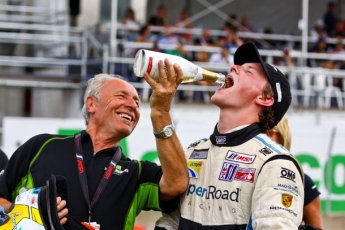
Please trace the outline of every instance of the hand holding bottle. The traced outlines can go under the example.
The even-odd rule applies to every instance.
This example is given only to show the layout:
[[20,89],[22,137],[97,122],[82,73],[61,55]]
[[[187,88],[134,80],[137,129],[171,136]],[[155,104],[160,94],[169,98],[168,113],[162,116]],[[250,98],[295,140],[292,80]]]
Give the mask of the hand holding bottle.
[[153,79],[146,71],[143,75],[143,77],[147,83],[152,87],[152,93],[150,98],[151,114],[157,112],[169,113],[171,104],[172,101],[179,85],[183,79],[183,73],[181,67],[177,64],[172,64],[169,59],[166,58],[163,63],[163,60],[158,60],[157,64],[159,75],[158,79]]

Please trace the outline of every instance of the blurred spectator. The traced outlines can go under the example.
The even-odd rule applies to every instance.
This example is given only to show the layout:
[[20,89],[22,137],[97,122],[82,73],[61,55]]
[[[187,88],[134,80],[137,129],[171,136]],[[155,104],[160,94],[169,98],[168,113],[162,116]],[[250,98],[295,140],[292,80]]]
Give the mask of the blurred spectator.
[[[178,21],[177,19],[176,26],[179,27],[187,29],[191,29],[194,28],[193,24],[190,22],[189,17],[189,12],[185,9],[181,11],[180,19],[179,17]],[[180,32],[180,37],[182,37],[188,44],[191,40],[192,36],[191,34],[186,32],[182,32],[181,34]]]
[[[211,90],[211,91],[194,92],[194,100],[197,101],[209,102],[210,97],[213,95],[214,91],[215,90]],[[198,62],[209,62],[209,53],[201,50],[202,51],[197,52],[195,61]],[[215,83],[207,81],[197,81],[196,84],[203,86],[214,86],[215,84]]]
[[139,24],[135,18],[135,14],[132,8],[128,8],[126,12],[126,13],[125,17],[121,20],[122,24],[128,25],[131,26],[138,26]]
[[158,40],[158,45],[174,45],[178,45],[180,42],[179,36],[173,33],[172,28],[170,25],[166,25],[165,28],[164,32],[165,32],[164,36],[160,37]]
[[74,27],[78,26],[77,18],[80,13],[80,0],[69,0],[69,10],[70,22],[70,26]]
[[149,23],[150,25],[159,26],[164,26],[169,25],[169,21],[166,15],[167,15],[167,10],[165,6],[166,5],[161,4],[157,9],[156,14],[150,17],[152,18],[149,19]]
[[[319,39],[316,44],[312,47],[311,52],[318,53],[330,53],[331,49],[326,42],[327,41],[323,38],[319,38]],[[324,64],[324,60],[318,59],[309,59],[309,61],[312,67],[322,67]]]
[[342,39],[339,39],[337,43],[335,45],[332,51],[332,53],[339,54],[344,54],[345,52],[344,46],[342,42]]
[[214,42],[211,35],[210,29],[206,28],[204,28],[202,34],[200,38],[200,44],[203,45],[212,45],[210,46],[214,45]]
[[[326,69],[330,69],[335,70],[343,69],[344,68],[344,64],[341,62],[334,61],[328,60],[326,61],[324,61],[322,67]],[[333,77],[332,78],[332,86],[338,87],[342,92],[343,90],[343,78]],[[335,107],[338,106],[336,100],[337,99],[333,97],[332,99],[331,97],[331,107]]]
[[330,33],[329,36],[333,38],[345,38],[345,34],[344,25],[342,21],[337,21],[334,28]]
[[209,63],[221,64],[228,64],[230,67],[234,62],[233,57],[234,56],[229,53],[229,50],[227,46],[222,46],[221,49],[222,50],[218,53],[214,53],[210,56]]
[[328,35],[330,35],[333,31],[335,28],[335,24],[337,23],[338,19],[338,17],[336,11],[336,4],[333,2],[329,2],[328,5],[327,10],[324,14],[323,20],[325,25],[325,29]]
[[218,36],[216,42],[215,41],[215,46],[220,47],[227,45],[226,44],[226,37],[224,36],[220,36],[222,35]]
[[[128,28],[124,30],[122,36],[126,36],[128,41],[135,41],[138,35],[137,29],[139,25],[135,18],[135,14],[133,10],[130,8],[128,8],[125,16],[121,21],[121,23],[127,27],[129,27]],[[121,32],[120,33],[121,35]]]
[[323,20],[319,19],[315,22],[315,24],[313,28],[310,33],[310,36],[316,39],[317,41],[320,38],[324,38],[324,39],[328,37],[328,35],[326,31],[324,29],[324,24]]
[[279,57],[275,57],[274,60],[274,65],[278,66],[282,66],[295,67],[296,65],[296,61],[292,59],[292,57],[290,55],[290,49],[288,47],[284,47],[282,50],[283,52],[283,56]]
[[145,25],[141,27],[139,31],[139,36],[137,36],[136,41],[137,42],[153,42],[155,41],[155,37],[152,33],[151,35],[150,29],[148,25]]
[[4,170],[6,165],[8,161],[8,158],[6,154],[0,149],[0,177],[3,172],[2,170]]
[[242,14],[241,21],[241,25],[242,25],[240,29],[239,27],[240,31],[244,31],[245,33],[245,31],[250,32],[256,32],[256,28],[252,25],[250,24],[248,15],[244,14],[243,16]]
[[225,28],[226,34],[226,45],[229,49],[234,48],[236,48],[240,46],[245,42],[238,36],[239,30],[234,28],[228,27]]
[[169,54],[181,57],[187,59],[188,57],[188,52],[184,47],[184,45],[180,42],[178,42],[175,49],[171,49],[166,52],[168,54]]
[[238,18],[236,14],[230,14],[227,21],[225,21],[224,27],[220,29],[223,29],[227,27],[233,28],[234,29],[238,29],[240,26],[238,20]]
[[194,61],[199,62],[209,62],[209,53],[205,51],[199,50],[201,51],[196,52]]
[[317,42],[314,46],[313,48],[312,46],[311,52],[320,53],[329,53],[329,49],[330,50],[326,41],[327,40],[323,38],[319,38]]

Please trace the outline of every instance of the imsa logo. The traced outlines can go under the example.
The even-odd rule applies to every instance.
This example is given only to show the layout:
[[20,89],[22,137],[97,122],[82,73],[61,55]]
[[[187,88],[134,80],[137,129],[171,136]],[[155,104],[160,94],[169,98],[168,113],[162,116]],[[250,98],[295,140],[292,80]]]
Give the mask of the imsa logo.
[[249,155],[241,153],[239,153],[229,150],[225,159],[231,161],[238,162],[242,163],[249,164],[253,163],[256,157],[255,155]]
[[281,173],[280,177],[283,178],[290,180],[294,182],[295,182],[295,173],[292,171],[286,168],[281,167]]

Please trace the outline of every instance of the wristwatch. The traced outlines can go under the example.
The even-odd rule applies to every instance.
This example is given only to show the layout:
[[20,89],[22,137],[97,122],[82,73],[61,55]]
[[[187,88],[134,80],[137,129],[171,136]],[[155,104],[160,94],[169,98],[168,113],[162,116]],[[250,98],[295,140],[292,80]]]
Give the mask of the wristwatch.
[[165,126],[162,130],[162,131],[158,133],[154,133],[155,137],[158,138],[168,138],[172,136],[175,130],[175,129],[173,125],[174,124],[172,124]]

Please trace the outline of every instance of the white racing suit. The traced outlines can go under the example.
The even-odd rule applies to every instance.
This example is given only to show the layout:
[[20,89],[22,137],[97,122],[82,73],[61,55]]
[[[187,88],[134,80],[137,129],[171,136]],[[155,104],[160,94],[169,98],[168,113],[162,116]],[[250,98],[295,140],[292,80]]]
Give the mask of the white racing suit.
[[302,222],[304,193],[303,184],[304,174],[297,160],[283,147],[275,142],[265,134],[261,134],[257,123],[233,133],[221,134],[215,128],[215,133],[211,135],[210,139],[198,141],[190,146],[185,152],[187,160],[190,180],[187,190],[180,198],[180,210],[165,215],[156,222],[156,229],[181,229],[185,230],[204,229],[225,229],[229,230],[260,229],[288,230],[297,229]]

